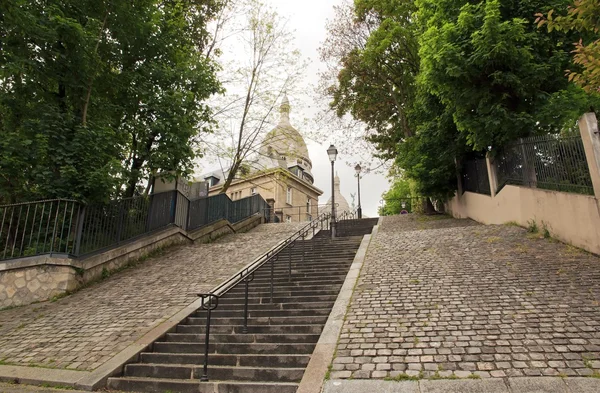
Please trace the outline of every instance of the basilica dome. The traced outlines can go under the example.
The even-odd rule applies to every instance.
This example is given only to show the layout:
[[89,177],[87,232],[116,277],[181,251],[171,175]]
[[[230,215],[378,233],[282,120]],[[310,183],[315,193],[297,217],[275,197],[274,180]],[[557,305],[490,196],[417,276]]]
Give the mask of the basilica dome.
[[259,150],[260,157],[259,162],[263,167],[272,167],[276,166],[288,168],[293,172],[313,184],[312,169],[312,163],[310,159],[306,143],[300,133],[290,124],[290,104],[287,96],[284,96],[280,108],[280,118],[278,123],[275,128],[266,135]]

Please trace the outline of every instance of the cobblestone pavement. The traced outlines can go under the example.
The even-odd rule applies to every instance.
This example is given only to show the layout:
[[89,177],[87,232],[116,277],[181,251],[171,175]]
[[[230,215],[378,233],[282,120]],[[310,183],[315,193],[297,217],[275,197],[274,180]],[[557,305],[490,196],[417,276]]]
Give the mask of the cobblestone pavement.
[[482,226],[468,220],[443,219],[414,216],[384,217],[378,234],[372,240],[346,318],[332,367],[331,378],[403,378],[403,374],[426,377],[456,377],[581,376],[600,375],[600,259],[577,249],[537,235],[528,234],[524,229],[512,226]]
[[196,293],[208,291],[305,224],[296,224],[263,224],[247,233],[230,235],[210,244],[191,244],[168,249],[160,256],[154,257],[135,267],[116,274],[104,281],[55,302],[45,302],[8,310],[0,311],[0,364],[31,365],[82,370],[95,369],[134,342],[147,332],[197,299]]

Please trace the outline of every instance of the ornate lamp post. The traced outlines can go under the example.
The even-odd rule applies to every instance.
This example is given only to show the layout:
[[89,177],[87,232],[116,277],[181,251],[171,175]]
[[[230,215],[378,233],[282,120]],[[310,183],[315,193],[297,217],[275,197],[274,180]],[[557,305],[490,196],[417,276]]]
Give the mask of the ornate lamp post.
[[358,218],[361,219],[362,217],[361,197],[360,190],[360,179],[361,167],[358,163],[355,167],[356,175],[357,173],[358,189],[358,206],[357,210]]
[[327,151],[331,164],[331,187],[332,185],[331,210],[332,214],[331,231],[332,239],[335,238],[336,221],[335,208],[335,201],[334,178],[334,164],[337,157],[338,151],[332,143]]

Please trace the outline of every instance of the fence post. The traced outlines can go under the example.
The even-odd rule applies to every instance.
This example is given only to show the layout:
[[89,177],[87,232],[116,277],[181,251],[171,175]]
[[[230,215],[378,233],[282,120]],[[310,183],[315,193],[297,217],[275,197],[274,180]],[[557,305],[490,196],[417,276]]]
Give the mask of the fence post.
[[597,119],[595,113],[591,112],[583,115],[579,120],[579,126],[587,160],[591,178],[596,199],[600,200],[600,136]]
[[496,196],[497,184],[496,168],[494,160],[491,156],[490,152],[487,152],[485,157],[488,176],[489,185],[490,189],[490,195],[493,199]]
[[523,178],[524,186],[533,188],[537,188],[537,177],[535,168],[533,164],[529,159],[527,152],[526,146],[523,138],[519,138],[520,147],[523,161],[523,172],[524,180]]

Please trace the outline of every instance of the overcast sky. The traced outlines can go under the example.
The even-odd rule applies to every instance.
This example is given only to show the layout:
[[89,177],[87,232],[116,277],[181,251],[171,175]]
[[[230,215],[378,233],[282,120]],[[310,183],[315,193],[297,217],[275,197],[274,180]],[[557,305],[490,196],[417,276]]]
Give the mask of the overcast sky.
[[[326,36],[326,21],[333,18],[333,6],[341,3],[341,0],[304,0],[300,1],[284,0],[264,0],[265,4],[273,6],[281,16],[289,21],[288,26],[294,32],[295,40],[295,47],[300,50],[304,58],[310,59],[305,79],[306,87],[317,85],[319,73],[324,67],[319,60],[318,50]],[[315,115],[311,111],[316,107],[309,102],[298,105],[298,97],[289,96],[292,108],[291,115],[291,122],[305,138],[313,165],[312,173],[315,179],[315,185],[324,192],[318,203],[325,204],[331,194],[331,166],[326,151],[331,141],[327,141],[322,144],[305,137],[309,130],[303,130],[302,120]],[[389,188],[388,180],[382,174],[368,173],[361,178],[361,202],[364,214],[373,217],[377,217],[377,211],[381,198],[381,194]],[[356,157],[349,156],[341,153],[336,162],[336,170],[340,178],[341,191],[349,204],[353,203],[350,195],[357,192],[357,180],[355,176],[354,165],[360,160]],[[204,167],[203,171],[219,169]]]

